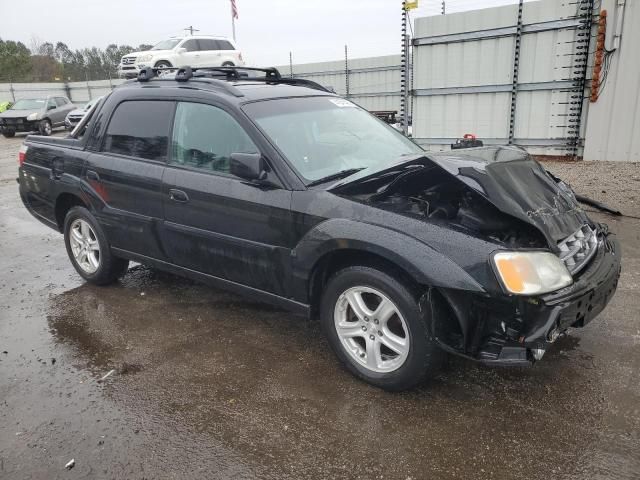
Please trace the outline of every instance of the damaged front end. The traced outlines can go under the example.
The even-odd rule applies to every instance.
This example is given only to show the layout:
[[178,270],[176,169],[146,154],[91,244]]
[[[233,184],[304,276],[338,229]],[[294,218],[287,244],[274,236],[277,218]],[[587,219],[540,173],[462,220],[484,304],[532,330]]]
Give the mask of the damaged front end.
[[[466,234],[470,244],[480,244],[484,249],[470,248],[463,255],[479,257],[475,259],[465,258],[441,245],[425,242],[459,264],[484,287],[485,293],[431,286],[421,301],[423,308],[430,309],[431,333],[445,350],[482,362],[509,365],[527,365],[540,359],[550,344],[570,327],[582,327],[602,311],[615,292],[620,272],[620,246],[610,235],[606,226],[593,223],[579,205],[570,187],[551,175],[525,152],[519,148],[499,147],[425,156],[387,170],[358,178],[334,187],[334,192],[365,204],[424,222],[426,227],[445,228],[456,234],[456,238]],[[566,281],[542,285],[508,285],[504,273],[496,269],[495,255],[502,254],[549,255]],[[552,267],[524,266],[539,270],[538,275],[547,279],[553,276]]]

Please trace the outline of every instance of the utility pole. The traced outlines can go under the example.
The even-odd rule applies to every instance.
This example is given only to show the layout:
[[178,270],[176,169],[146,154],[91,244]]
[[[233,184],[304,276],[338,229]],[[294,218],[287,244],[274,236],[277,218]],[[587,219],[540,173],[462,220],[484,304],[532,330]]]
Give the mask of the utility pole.
[[196,29],[192,26],[190,26],[184,29],[184,30],[189,32],[189,35],[192,36],[193,36],[194,32],[197,32],[201,30],[197,29]]
[[446,11],[445,0],[442,0],[441,9],[441,14],[444,15],[446,14]]
[[293,78],[293,70],[292,57],[292,53],[290,50],[289,55],[289,61],[290,73],[290,77]]
[[401,28],[402,32],[401,61],[401,76],[400,83],[401,89],[400,110],[400,114],[402,125],[402,130],[405,135],[408,135],[408,114],[407,110],[408,98],[408,91],[407,82],[409,70],[408,57],[407,59],[408,49],[407,20],[408,20],[407,1],[402,1],[402,13]]
[[345,58],[345,82],[346,98],[349,98],[350,94],[349,76],[348,59],[348,50],[347,45],[344,46]]

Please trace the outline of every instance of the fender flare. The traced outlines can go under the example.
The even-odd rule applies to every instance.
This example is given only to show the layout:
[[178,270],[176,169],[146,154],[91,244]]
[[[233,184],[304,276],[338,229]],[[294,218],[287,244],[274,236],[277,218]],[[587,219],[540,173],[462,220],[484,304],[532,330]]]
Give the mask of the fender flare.
[[294,298],[303,301],[308,301],[308,287],[311,276],[318,263],[325,255],[341,250],[349,249],[371,253],[386,259],[405,271],[418,283],[435,287],[446,288],[484,293],[485,289],[463,269],[449,258],[407,234],[384,227],[345,219],[331,219],[318,224],[303,237],[292,252],[292,266]]

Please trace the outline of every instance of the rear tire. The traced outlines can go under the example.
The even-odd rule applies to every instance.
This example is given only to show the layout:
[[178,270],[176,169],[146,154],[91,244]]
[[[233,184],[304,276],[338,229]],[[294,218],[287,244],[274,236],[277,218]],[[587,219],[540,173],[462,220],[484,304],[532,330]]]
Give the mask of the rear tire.
[[5,138],[11,138],[15,137],[16,132],[13,130],[7,130],[2,133]]
[[235,66],[234,63],[230,62],[231,61],[227,61],[222,64],[223,67],[233,67]]
[[51,135],[52,131],[52,127],[51,123],[49,119],[45,119],[41,120],[38,127],[40,135],[47,136]]
[[[321,319],[322,327],[334,352],[346,368],[356,376],[373,385],[391,391],[400,391],[414,387],[439,368],[444,353],[429,334],[427,323],[429,313],[420,311],[417,296],[411,287],[382,271],[370,267],[354,266],[341,270],[332,276],[326,285],[321,304]],[[351,307],[355,302],[356,308]]]
[[82,278],[91,283],[98,285],[104,285],[112,283],[125,274],[128,268],[129,261],[115,256],[111,252],[109,243],[103,230],[93,215],[84,207],[77,206],[69,209],[64,222],[64,234],[65,244],[71,263]]

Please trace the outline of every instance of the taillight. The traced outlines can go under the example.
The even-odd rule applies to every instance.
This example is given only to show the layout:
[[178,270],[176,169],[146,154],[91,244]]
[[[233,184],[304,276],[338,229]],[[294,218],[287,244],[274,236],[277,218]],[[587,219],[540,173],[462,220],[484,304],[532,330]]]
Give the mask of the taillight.
[[22,167],[25,161],[28,148],[27,146],[23,144],[20,148],[19,151],[19,166]]

